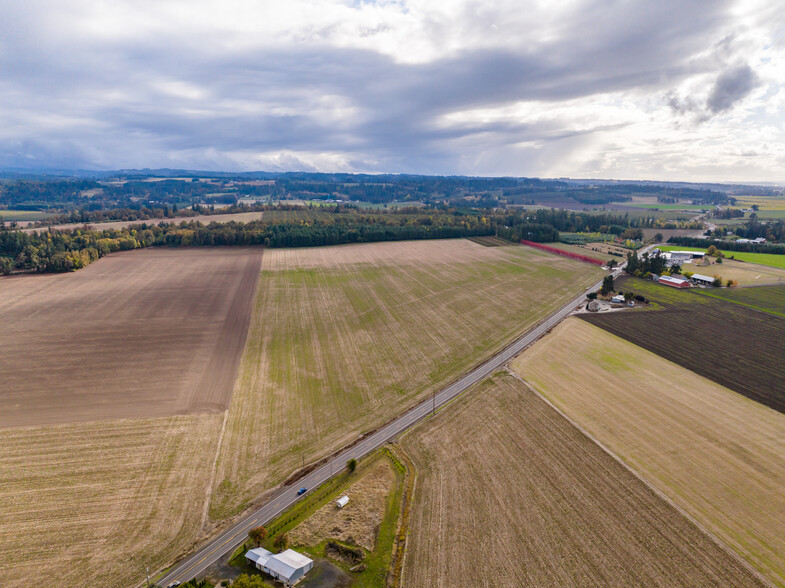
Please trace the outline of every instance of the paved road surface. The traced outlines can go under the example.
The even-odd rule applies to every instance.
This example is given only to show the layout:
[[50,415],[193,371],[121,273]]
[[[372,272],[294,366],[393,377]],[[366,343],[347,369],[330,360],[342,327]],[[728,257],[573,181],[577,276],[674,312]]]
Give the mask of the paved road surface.
[[[296,482],[183,561],[175,566],[157,583],[163,587],[176,580],[183,582],[190,580],[205,570],[227,552],[232,551],[246,540],[248,531],[254,527],[266,524],[298,500],[297,491],[302,487],[313,489],[344,469],[346,462],[352,458],[358,459],[380,447],[430,414],[490,375],[501,367],[566,317],[579,305],[585,302],[585,293],[599,289],[601,281],[562,307],[489,360],[396,419]],[[623,270],[619,268],[614,271],[615,278]]]

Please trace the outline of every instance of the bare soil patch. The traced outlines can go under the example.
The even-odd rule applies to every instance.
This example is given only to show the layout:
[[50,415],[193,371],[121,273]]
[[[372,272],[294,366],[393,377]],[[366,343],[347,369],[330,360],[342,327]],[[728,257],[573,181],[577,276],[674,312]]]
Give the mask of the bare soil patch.
[[261,249],[237,248],[170,249],[158,248],[113,254],[76,273],[49,275],[29,275],[0,278],[0,372],[3,381],[0,390],[0,427],[166,415],[223,410],[228,406],[245,340],[261,259]]
[[369,551],[373,551],[379,527],[384,517],[387,497],[394,484],[394,474],[388,460],[382,458],[361,478],[349,487],[345,493],[350,499],[349,503],[340,510],[334,501],[325,505],[289,533],[290,538],[298,545],[313,545],[327,539],[333,539],[346,543],[357,545]]
[[779,586],[785,584],[785,439],[785,416],[750,400],[688,370],[578,319],[568,319],[514,361],[513,368],[541,393],[673,501]]
[[498,374],[402,439],[402,444],[412,457],[418,473],[411,532],[404,570],[404,586],[751,586],[762,585],[751,573],[654,492],[517,379],[508,374]]

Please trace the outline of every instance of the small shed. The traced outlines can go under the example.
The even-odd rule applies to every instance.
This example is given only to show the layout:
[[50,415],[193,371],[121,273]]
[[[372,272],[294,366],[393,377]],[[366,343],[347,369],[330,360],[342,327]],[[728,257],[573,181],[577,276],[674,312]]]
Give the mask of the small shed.
[[339,509],[344,507],[349,501],[349,497],[345,495],[336,500],[336,503]]

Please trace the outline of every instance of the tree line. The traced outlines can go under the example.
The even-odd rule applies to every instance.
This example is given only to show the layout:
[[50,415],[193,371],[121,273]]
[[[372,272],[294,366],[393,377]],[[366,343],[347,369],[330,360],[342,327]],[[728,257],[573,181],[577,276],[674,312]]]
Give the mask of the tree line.
[[111,252],[157,246],[181,247],[186,246],[227,246],[260,245],[268,247],[304,247],[382,241],[450,238],[494,235],[495,229],[487,217],[455,214],[442,214],[423,216],[393,214],[368,216],[354,213],[337,214],[332,218],[309,223],[301,222],[268,223],[263,221],[217,223],[203,224],[197,221],[151,224],[144,223],[120,229],[99,230],[87,227],[77,229],[28,232],[13,230],[0,231],[0,271],[7,274],[15,270],[43,272],[57,272],[78,270]]
[[777,254],[785,254],[785,244],[755,243],[740,243],[733,241],[723,241],[716,239],[705,239],[686,237],[671,237],[667,243],[689,247],[705,248],[709,245],[713,244],[724,250],[729,251]]

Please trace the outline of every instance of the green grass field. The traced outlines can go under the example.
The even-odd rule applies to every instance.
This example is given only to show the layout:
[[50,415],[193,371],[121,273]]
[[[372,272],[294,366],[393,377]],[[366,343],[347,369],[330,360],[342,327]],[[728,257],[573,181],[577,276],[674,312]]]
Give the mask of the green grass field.
[[[756,253],[743,252],[722,250],[723,254],[730,259],[731,255],[734,259],[750,263],[785,269],[785,255]],[[686,247],[678,246],[664,246],[659,248],[663,251],[671,251],[675,250],[682,251],[687,251],[706,252],[705,248]],[[695,271],[700,274],[699,268]]]
[[779,316],[785,317],[785,286],[764,286],[752,288],[714,289],[700,290],[701,295],[709,296]]
[[445,240],[266,250],[244,357],[238,375],[220,454],[210,514],[218,520],[242,511],[251,500],[287,478],[293,471],[330,453],[375,428],[505,346],[527,328],[603,276],[601,268],[525,247],[487,247],[465,240]]
[[6,222],[15,221],[34,221],[53,216],[51,213],[40,211],[14,210],[0,210],[0,218],[3,218]]

